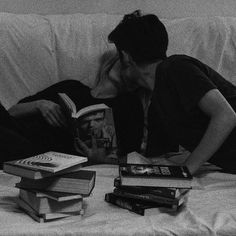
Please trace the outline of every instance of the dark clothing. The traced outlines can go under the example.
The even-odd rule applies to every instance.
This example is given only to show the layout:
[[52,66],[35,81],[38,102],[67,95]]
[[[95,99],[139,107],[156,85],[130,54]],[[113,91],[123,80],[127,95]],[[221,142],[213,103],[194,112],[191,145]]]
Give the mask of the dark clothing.
[[[149,110],[149,139],[147,155],[156,155],[155,151],[160,153],[166,151],[166,148],[180,145],[192,152],[200,141],[207,128],[210,119],[199,109],[198,104],[200,100],[209,90],[218,89],[236,111],[236,87],[225,79],[219,74],[208,66],[198,60],[188,56],[182,55],[173,55],[166,59],[157,67],[155,87],[153,94],[152,101]],[[236,157],[236,130],[233,130],[231,134],[216,154],[209,160],[212,162],[227,169],[232,167],[235,171]],[[158,149],[157,144],[153,138],[164,137],[162,140],[162,147]]]
[[[123,94],[111,99],[99,99],[93,98],[90,94],[90,88],[89,88],[78,81],[71,80],[67,80],[58,83],[32,96],[27,97],[18,102],[20,103],[33,101],[43,99],[50,100],[59,104],[58,92],[66,93],[75,103],[78,109],[92,104],[103,103],[113,108],[115,126],[117,134],[118,143],[120,151],[120,155],[133,151],[139,151],[141,143],[143,128],[143,115],[142,106],[138,98],[135,94]],[[5,109],[0,105],[0,129],[4,131],[4,137],[2,131],[0,136],[1,142],[0,153],[1,161],[13,160],[51,150],[76,154],[73,146],[73,137],[67,129],[59,128],[55,128],[51,126],[38,114],[18,119],[11,117]]]

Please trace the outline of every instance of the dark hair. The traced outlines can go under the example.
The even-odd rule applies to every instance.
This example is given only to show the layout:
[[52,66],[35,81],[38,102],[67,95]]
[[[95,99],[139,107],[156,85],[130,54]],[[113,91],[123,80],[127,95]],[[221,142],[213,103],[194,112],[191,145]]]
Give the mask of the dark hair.
[[123,19],[109,35],[107,39],[115,44],[118,51],[124,50],[130,54],[135,62],[139,63],[144,63],[153,62],[158,59],[162,59],[166,58],[166,53],[168,45],[168,35],[166,29],[164,25],[157,16],[153,14],[141,15],[140,9],[130,14],[124,16]]

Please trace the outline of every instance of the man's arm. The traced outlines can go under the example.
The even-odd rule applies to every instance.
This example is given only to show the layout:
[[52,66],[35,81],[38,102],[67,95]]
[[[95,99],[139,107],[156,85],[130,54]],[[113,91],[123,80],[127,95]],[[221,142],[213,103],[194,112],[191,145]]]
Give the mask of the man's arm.
[[199,103],[199,107],[210,119],[208,126],[200,142],[184,163],[189,169],[192,174],[194,174],[204,162],[208,161],[212,156],[219,148],[223,143],[236,125],[236,114],[230,105],[223,96],[217,89],[212,89],[203,96]]
[[55,127],[59,127],[66,126],[66,119],[59,105],[49,100],[45,100],[41,99],[43,100],[37,100],[29,102],[21,103],[14,105],[8,110],[9,114],[17,118],[26,117],[35,114],[40,114],[45,120],[47,122],[51,125]]

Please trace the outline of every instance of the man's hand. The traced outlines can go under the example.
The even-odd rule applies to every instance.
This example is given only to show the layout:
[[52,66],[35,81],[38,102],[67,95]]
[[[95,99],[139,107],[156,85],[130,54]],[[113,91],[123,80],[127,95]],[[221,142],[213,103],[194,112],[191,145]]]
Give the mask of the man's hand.
[[38,100],[36,106],[38,110],[42,116],[45,120],[47,122],[51,125],[55,127],[63,127],[67,126],[66,118],[62,111],[60,106],[57,104],[51,101],[47,100]]

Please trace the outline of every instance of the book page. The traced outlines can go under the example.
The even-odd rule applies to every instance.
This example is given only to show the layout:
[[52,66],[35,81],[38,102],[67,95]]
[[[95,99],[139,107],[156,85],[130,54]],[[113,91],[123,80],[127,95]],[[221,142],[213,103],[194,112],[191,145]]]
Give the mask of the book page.
[[60,103],[61,107],[65,110],[66,113],[73,117],[74,116],[76,115],[76,105],[74,103],[67,94],[63,93],[58,93],[58,95],[60,99]]

